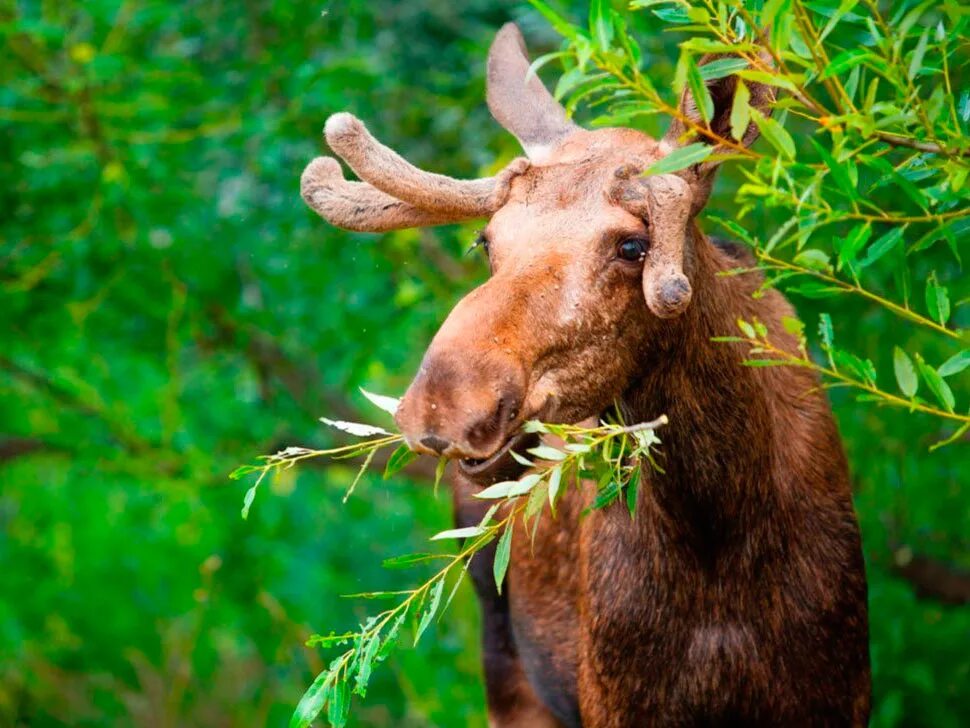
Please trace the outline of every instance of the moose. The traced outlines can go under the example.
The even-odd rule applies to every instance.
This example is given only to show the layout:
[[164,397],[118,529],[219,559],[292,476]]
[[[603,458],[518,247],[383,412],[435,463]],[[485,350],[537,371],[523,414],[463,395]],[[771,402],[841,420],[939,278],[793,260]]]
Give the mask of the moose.
[[[477,555],[471,569],[483,613],[483,662],[491,726],[858,726],[868,723],[870,692],[866,576],[845,457],[825,393],[806,367],[745,367],[746,345],[711,341],[736,330],[737,319],[762,321],[772,341],[794,353],[800,343],[782,324],[794,311],[779,291],[752,296],[761,283],[759,273],[724,276],[721,271],[752,266],[751,253],[741,245],[708,239],[695,219],[708,199],[717,163],[707,160],[672,174],[643,174],[644,170],[685,143],[726,139],[737,76],[708,81],[715,114],[705,124],[688,90],[666,135],[658,141],[632,128],[581,129],[532,72],[519,28],[507,23],[494,38],[487,60],[487,104],[494,118],[518,139],[526,154],[491,178],[460,180],[420,170],[377,141],[356,117],[340,112],[326,120],[325,140],[362,181],[347,181],[335,158],[315,158],[302,174],[301,197],[333,226],[373,232],[488,218],[480,239],[492,275],[457,304],[436,333],[395,417],[411,449],[453,459],[455,516],[459,526],[478,524],[485,506],[473,495],[489,483],[519,477],[525,469],[510,454],[530,445],[521,425],[530,419],[574,424],[618,407],[626,422],[646,422],[665,412],[659,471],[644,472],[632,517],[623,505],[583,512],[596,490],[590,483],[565,495],[556,518],[543,518],[533,541],[515,539],[503,593],[495,590],[489,553]],[[749,82],[750,104],[767,116],[775,102],[772,87]],[[758,129],[753,123],[742,136],[745,146],[755,141]]]

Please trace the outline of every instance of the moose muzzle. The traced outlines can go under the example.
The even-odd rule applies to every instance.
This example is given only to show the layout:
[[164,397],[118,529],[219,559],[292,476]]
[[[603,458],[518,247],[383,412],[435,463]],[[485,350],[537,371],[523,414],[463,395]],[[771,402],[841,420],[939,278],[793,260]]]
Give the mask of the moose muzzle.
[[443,337],[444,328],[428,350],[418,373],[402,399],[395,419],[411,449],[433,455],[474,460],[486,460],[502,449],[521,424],[527,381],[526,371],[500,348],[480,349]]

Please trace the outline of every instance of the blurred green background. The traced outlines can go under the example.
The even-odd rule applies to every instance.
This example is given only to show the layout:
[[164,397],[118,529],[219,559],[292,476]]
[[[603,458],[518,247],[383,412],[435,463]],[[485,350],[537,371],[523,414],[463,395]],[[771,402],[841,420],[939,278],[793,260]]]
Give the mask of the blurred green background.
[[[423,167],[464,177],[490,172],[519,152],[485,110],[483,74],[487,45],[501,22],[519,20],[535,56],[559,46],[554,32],[525,3],[447,0],[342,2],[95,0],[1,0],[0,5],[0,403],[0,726],[246,726],[282,724],[327,656],[301,646],[310,632],[350,628],[374,606],[337,595],[412,583],[415,573],[382,571],[381,559],[422,548],[426,537],[450,524],[450,501],[419,478],[368,479],[346,505],[340,502],[353,466],[318,463],[288,471],[259,494],[248,522],[238,516],[245,484],[226,479],[234,466],[286,445],[326,446],[333,436],[316,422],[321,415],[380,420],[355,388],[400,394],[437,325],[460,295],[487,274],[479,256],[465,257],[474,225],[361,237],[334,230],[306,210],[296,190],[304,163],[324,150],[320,131],[327,114],[346,108],[366,120],[380,137]],[[965,442],[929,455],[926,447],[944,434],[923,418],[875,409],[832,393],[851,460],[870,573],[876,725],[970,726],[970,613],[967,608],[970,519]],[[447,615],[417,650],[402,650],[380,669],[351,721],[374,726],[485,726],[475,603],[467,584]],[[873,352],[898,321],[855,300],[826,301],[846,342]],[[682,34],[666,32],[651,15],[632,19],[654,81],[667,87]],[[712,205],[730,214],[734,171],[720,179]],[[952,257],[942,251],[935,269],[959,276]],[[812,302],[795,301],[809,323],[817,315]]]

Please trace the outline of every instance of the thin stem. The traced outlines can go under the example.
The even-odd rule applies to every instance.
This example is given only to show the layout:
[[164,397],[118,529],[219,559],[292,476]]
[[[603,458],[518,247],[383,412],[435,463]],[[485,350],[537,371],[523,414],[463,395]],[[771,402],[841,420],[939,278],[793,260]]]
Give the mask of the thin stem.
[[833,367],[827,367],[816,363],[810,359],[798,356],[776,346],[766,339],[762,340],[751,340],[754,344],[794,365],[812,369],[823,375],[836,380],[846,386],[862,390],[884,400],[891,405],[915,411],[958,422],[965,425],[970,423],[970,416],[944,410],[912,400],[903,398],[880,389],[872,384],[854,379],[843,374]]
[[949,329],[918,313],[868,290],[857,283],[853,284],[820,271],[804,267],[789,261],[776,257],[758,248],[755,252],[759,260],[769,263],[775,269],[786,270],[813,277],[838,287],[844,291],[860,295],[886,308],[902,317],[959,341],[964,341],[966,337],[959,332]]

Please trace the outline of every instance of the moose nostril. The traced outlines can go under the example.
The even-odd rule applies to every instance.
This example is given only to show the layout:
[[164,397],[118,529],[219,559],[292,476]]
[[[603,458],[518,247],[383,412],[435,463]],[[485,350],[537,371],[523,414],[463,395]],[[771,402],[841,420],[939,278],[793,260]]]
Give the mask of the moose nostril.
[[506,394],[501,397],[490,414],[476,422],[466,433],[466,438],[470,444],[477,448],[486,449],[491,445],[495,445],[507,432],[510,424],[518,416],[520,399],[517,395]]
[[450,442],[442,438],[435,436],[427,436],[420,441],[422,445],[439,454],[439,455],[450,446]]

